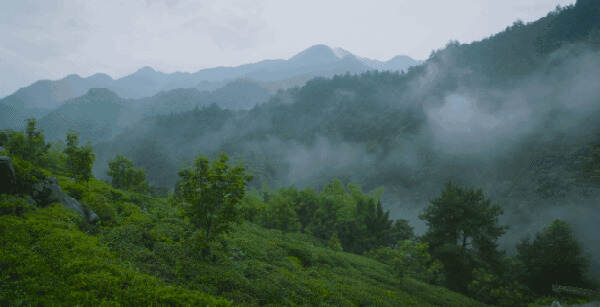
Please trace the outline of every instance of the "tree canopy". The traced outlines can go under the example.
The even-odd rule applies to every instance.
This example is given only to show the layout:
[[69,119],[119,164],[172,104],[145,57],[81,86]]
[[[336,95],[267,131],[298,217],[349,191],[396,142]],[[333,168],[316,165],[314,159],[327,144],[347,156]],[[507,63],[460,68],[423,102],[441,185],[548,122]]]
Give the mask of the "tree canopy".
[[[207,158],[202,156],[197,157],[193,166],[180,171],[181,182],[177,185],[177,191],[183,201],[187,204],[185,211],[190,220],[198,229],[205,244],[215,241],[219,236],[230,231],[232,223],[238,222],[242,214],[240,203],[245,194],[245,186],[252,178],[242,165],[234,166],[229,165],[229,157],[225,154],[220,154],[215,160],[211,161]],[[203,256],[207,256],[209,251],[206,246],[203,250]]]
[[146,181],[146,172],[142,169],[135,169],[131,160],[121,155],[116,155],[115,159],[109,162],[109,169],[106,174],[112,178],[111,182],[113,187],[120,189],[143,193],[148,192],[149,187]]
[[430,244],[433,256],[440,260],[444,265],[446,273],[446,279],[450,287],[465,292],[467,284],[472,280],[471,271],[478,266],[497,266],[501,255],[497,248],[497,239],[506,232],[507,227],[499,225],[498,218],[503,212],[499,205],[492,205],[490,200],[486,198],[481,190],[475,190],[458,186],[449,181],[438,198],[431,200],[431,204],[420,217],[429,227],[423,238]]
[[589,259],[583,254],[583,250],[581,244],[574,236],[572,228],[564,221],[558,219],[535,235],[533,242],[528,238],[523,239],[517,246],[517,259],[522,263],[523,269],[522,279],[529,288],[538,294],[545,295],[552,294],[552,285],[559,285],[585,287],[589,285],[585,274],[589,265]]
[[66,167],[70,175],[78,181],[87,181],[93,177],[92,171],[92,167],[95,157],[92,148],[89,144],[84,146],[79,147],[79,137],[77,133],[69,130],[66,137],[66,148],[63,150],[66,155]]

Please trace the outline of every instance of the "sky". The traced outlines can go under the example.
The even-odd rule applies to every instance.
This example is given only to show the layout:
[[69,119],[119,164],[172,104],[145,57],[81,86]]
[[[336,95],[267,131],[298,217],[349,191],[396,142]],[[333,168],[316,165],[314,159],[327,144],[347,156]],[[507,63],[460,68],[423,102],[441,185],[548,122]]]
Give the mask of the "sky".
[[574,0],[376,0],[366,1],[344,0],[130,0],[17,0],[0,0],[0,98],[41,79],[59,79],[71,74],[86,76],[101,72],[116,78],[129,74],[144,66],[150,66],[162,72],[192,71],[217,66],[233,66],[268,59],[285,59],[315,44],[324,44],[345,49],[357,55],[380,60],[386,60],[396,55],[407,55],[417,59],[426,59],[432,50],[439,49],[451,40],[467,43],[487,37],[504,29],[518,19],[528,23],[544,16],[558,5],[565,6],[574,3]]

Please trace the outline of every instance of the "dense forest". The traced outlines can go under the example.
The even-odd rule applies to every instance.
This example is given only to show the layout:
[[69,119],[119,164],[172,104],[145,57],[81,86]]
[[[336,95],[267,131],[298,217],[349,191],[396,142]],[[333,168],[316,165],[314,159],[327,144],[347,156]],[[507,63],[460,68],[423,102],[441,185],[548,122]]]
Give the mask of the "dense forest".
[[[277,71],[287,79],[255,78],[255,71],[231,82],[222,82],[209,91],[195,87],[171,89],[166,75],[154,80],[168,90],[157,92],[152,87],[126,90],[152,94],[145,97],[119,97],[117,82],[95,77],[115,88],[76,88],[85,94],[60,100],[53,91],[53,110],[31,107],[46,98],[21,94],[0,100],[0,139],[0,305],[167,305],[456,306],[517,306],[585,303],[600,299],[600,245],[597,222],[600,217],[600,75],[600,1],[579,0],[573,5],[556,9],[543,18],[527,24],[517,21],[500,33],[467,45],[452,41],[432,53],[427,61],[400,71],[368,70],[354,57],[334,58],[326,46],[314,47],[278,66],[301,71],[300,61],[316,53],[332,58],[328,74],[293,87],[269,84],[290,82],[291,70]],[[349,73],[332,75],[349,66],[358,67]],[[156,76],[154,71],[139,72]]]

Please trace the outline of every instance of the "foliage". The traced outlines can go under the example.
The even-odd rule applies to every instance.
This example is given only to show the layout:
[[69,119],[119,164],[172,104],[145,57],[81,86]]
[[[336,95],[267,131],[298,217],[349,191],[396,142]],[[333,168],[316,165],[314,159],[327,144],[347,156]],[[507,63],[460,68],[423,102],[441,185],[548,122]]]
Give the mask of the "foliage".
[[[197,254],[198,232],[181,211],[164,200],[112,188],[109,184],[93,179],[87,182],[78,182],[59,176],[59,182],[65,191],[79,196],[89,206],[99,211],[99,203],[113,211],[110,223],[103,220],[98,224],[86,225],[76,216],[58,206],[54,206],[25,212],[21,217],[10,215],[0,218],[0,244],[8,248],[0,251],[1,280],[10,282],[0,284],[0,304],[30,303],[84,305],[112,304],[131,305],[203,305],[218,306],[227,304],[226,299],[241,305],[251,305],[392,306],[403,305],[426,306],[481,306],[481,304],[443,288],[433,287],[409,278],[399,279],[393,274],[390,266],[361,256],[332,250],[324,245],[320,240],[306,234],[268,230],[251,223],[232,225],[231,232],[218,247],[216,262],[208,262]],[[9,197],[9,201],[24,201]]]
[[341,242],[339,240],[337,233],[333,233],[333,234],[329,240],[329,241],[327,244],[328,247],[333,250],[338,251],[342,251],[343,249]]
[[0,256],[0,304],[5,305],[156,305],[196,305],[229,306],[228,302],[197,291],[187,289],[177,286],[168,286],[150,275],[139,273],[132,267],[120,261],[94,237],[85,234],[77,229],[76,218],[59,206],[51,206],[34,212],[26,213],[23,218],[8,215],[0,216]]
[[459,305],[470,306],[479,304],[450,294],[444,288],[432,286],[415,280],[409,277],[401,279],[394,275],[391,266],[359,255],[331,250],[318,240],[306,234],[285,232],[277,230],[268,230],[249,223],[245,223],[235,227],[229,245],[239,251],[232,265],[242,274],[230,289],[230,295],[234,294],[236,289],[245,289],[244,293],[253,293],[247,302],[253,304],[255,297],[259,297],[260,305],[357,306],[401,306],[405,305],[424,306],[450,306]]
[[[181,198],[187,205],[185,209],[186,214],[201,233],[201,239],[206,244],[213,242],[221,235],[230,232],[232,222],[238,222],[242,214],[240,203],[245,194],[246,183],[252,179],[245,171],[243,166],[230,166],[228,156],[222,153],[211,163],[207,158],[200,156],[196,159],[193,167],[181,170],[179,174],[182,180],[176,188]],[[209,248],[202,248],[203,256],[208,256]]]
[[146,181],[146,172],[142,169],[134,169],[132,161],[121,155],[117,155],[114,160],[109,162],[109,169],[107,173],[112,179],[112,186],[118,189],[144,193],[149,191],[149,187]]
[[283,195],[279,194],[275,194],[270,196],[265,206],[266,209],[261,218],[262,225],[268,228],[275,228],[284,231],[297,231],[301,229],[301,225],[294,204],[291,199],[287,198]]
[[551,294],[553,285],[573,286],[586,287],[590,285],[586,276],[586,272],[589,265],[589,260],[583,253],[583,249],[580,242],[574,237],[572,228],[565,222],[561,220],[555,220],[551,224],[536,235],[532,242],[527,238],[523,239],[517,246],[518,255],[517,259],[521,261],[523,267],[523,271],[522,279],[525,284],[538,295],[546,295]]
[[500,306],[520,306],[531,299],[528,297],[529,292],[524,285],[520,283],[515,279],[504,279],[482,268],[476,268],[472,273],[473,279],[468,286],[468,292],[470,296],[480,301]]
[[22,194],[26,194],[31,195],[34,185],[39,182],[46,179],[50,174],[50,173],[43,169],[38,167],[26,160],[22,160],[22,159],[16,156],[11,156],[15,167],[16,177],[16,182],[15,193]]
[[463,188],[448,182],[438,198],[431,200],[431,204],[420,217],[429,227],[423,239],[430,244],[432,255],[443,263],[447,284],[450,288],[465,292],[468,284],[473,280],[472,273],[473,269],[482,265],[493,269],[497,267],[501,255],[497,248],[497,239],[504,233],[507,227],[498,225],[498,218],[502,213],[502,209],[497,205],[491,205],[491,201],[485,198],[482,191]]
[[51,145],[46,144],[44,134],[36,127],[37,123],[36,119],[32,118],[27,119],[27,124],[25,132],[3,131],[2,136],[3,142],[8,152],[12,155],[31,162],[36,165],[40,165],[43,164],[45,156],[50,146]]
[[92,176],[92,167],[95,157],[95,156],[90,145],[79,147],[79,139],[78,134],[72,131],[68,131],[66,138],[66,147],[64,150],[66,157],[66,167],[70,175],[78,181],[88,181]]
[[[383,246],[391,246],[400,240],[405,240],[413,238],[413,230],[406,220],[401,219],[394,221],[389,218],[389,212],[384,210],[381,202],[375,192],[367,194],[363,193],[357,184],[348,184],[346,188],[339,180],[333,180],[324,186],[322,193],[317,193],[314,189],[309,188],[299,191],[294,187],[288,187],[273,191],[263,187],[262,192],[255,191],[251,199],[245,201],[252,206],[256,221],[264,227],[279,229],[285,231],[299,231],[310,234],[320,239],[324,242],[332,242],[333,237],[340,243],[343,250],[357,253],[361,253]],[[262,203],[259,195],[262,193]]]
[[20,216],[35,209],[35,203],[31,200],[29,200],[5,194],[0,194],[0,215],[13,215]]
[[396,247],[386,247],[371,251],[366,255],[392,266],[395,274],[400,277],[409,277],[433,284],[441,284],[443,280],[442,270],[443,266],[440,261],[432,259],[428,251],[428,244],[424,242],[413,241],[409,240],[398,241]]

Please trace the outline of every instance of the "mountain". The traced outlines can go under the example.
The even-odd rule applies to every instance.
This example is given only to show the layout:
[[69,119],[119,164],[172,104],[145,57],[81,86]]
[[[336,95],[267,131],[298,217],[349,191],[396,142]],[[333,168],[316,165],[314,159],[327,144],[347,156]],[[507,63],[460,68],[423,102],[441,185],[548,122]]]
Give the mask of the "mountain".
[[12,127],[19,127],[22,123],[20,119],[24,117],[17,113],[17,112],[13,107],[0,103],[0,129]]
[[57,107],[68,99],[83,95],[91,88],[103,88],[108,87],[115,81],[106,74],[96,74],[86,78],[82,78],[77,75],[70,75],[60,80],[55,81],[45,80],[38,81],[28,87],[22,88],[6,98],[2,99],[2,103],[18,108],[36,108],[49,110]]
[[[161,92],[153,96],[139,99],[123,99],[109,89],[101,88],[90,89],[85,95],[67,100],[62,106],[40,117],[40,125],[46,132],[47,140],[55,140],[64,139],[66,132],[71,129],[79,132],[82,141],[98,142],[107,140],[119,133],[126,127],[134,125],[145,117],[190,111],[196,108],[213,105],[232,110],[247,110],[258,104],[266,102],[270,96],[270,92],[258,83],[247,79],[233,80],[223,87],[212,91],[200,91],[194,88],[182,88]],[[22,125],[21,118],[25,118],[25,114],[18,113],[14,108],[0,104],[0,109],[7,119],[7,124]]]
[[123,127],[130,124],[128,114],[133,114],[132,110],[127,101],[119,97],[114,93],[107,89],[99,88],[100,89],[92,88],[83,96],[67,100],[66,102],[55,110],[45,115],[39,121],[39,125],[45,132],[46,136],[49,140],[64,139],[66,134],[70,129],[78,132],[82,141],[92,141],[105,138],[110,137],[121,131]]
[[418,61],[411,58],[407,56],[396,56],[391,59],[387,61],[383,61],[373,60],[366,58],[359,58],[364,64],[374,69],[384,71],[400,71],[405,70],[410,67],[422,64],[424,61]]
[[17,108],[30,109],[39,109],[46,112],[57,107],[67,100],[83,95],[91,88],[107,88],[124,98],[138,98],[152,96],[162,91],[166,91],[178,88],[192,88],[196,87],[201,90],[214,90],[222,86],[226,83],[238,79],[250,79],[261,82],[275,82],[301,78],[305,80],[317,76],[327,77],[335,74],[352,73],[358,73],[373,69],[384,69],[401,70],[420,63],[407,57],[403,57],[404,61],[395,61],[393,65],[387,65],[395,60],[381,62],[358,57],[346,51],[342,54],[324,45],[315,45],[301,52],[287,60],[266,60],[255,63],[232,67],[220,67],[205,69],[192,73],[179,72],[168,74],[157,71],[150,67],[144,67],[132,74],[118,79],[113,79],[109,76],[104,74],[97,74],[84,78],[77,75],[70,75],[60,80],[40,80],[29,86],[20,89],[13,94],[2,99],[0,103]]

